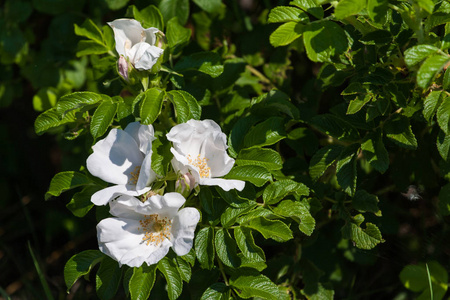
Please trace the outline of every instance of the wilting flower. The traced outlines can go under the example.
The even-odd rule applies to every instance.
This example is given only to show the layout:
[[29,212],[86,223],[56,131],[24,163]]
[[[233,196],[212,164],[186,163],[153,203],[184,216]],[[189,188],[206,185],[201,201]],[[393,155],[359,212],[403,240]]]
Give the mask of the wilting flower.
[[151,189],[146,186],[156,179],[156,174],[151,168],[152,142],[154,139],[154,128],[150,125],[142,125],[138,122],[132,122],[124,130],[116,129],[112,129],[106,138],[99,141],[93,146],[93,153],[87,158],[87,168],[91,174],[105,181],[116,185],[101,190],[97,192],[92,196],[91,201],[97,205],[106,205],[111,199],[120,194],[126,194],[132,196],[137,196]]
[[174,156],[172,163],[174,169],[182,174],[191,173],[195,179],[195,185],[217,185],[226,191],[233,189],[242,190],[245,185],[245,181],[235,180],[229,180],[217,178],[228,174],[234,164],[234,159],[230,158],[227,153],[226,136],[221,130],[220,126],[212,120],[205,120],[201,121],[193,120],[174,126],[167,135],[167,139],[173,143],[171,150]]
[[153,27],[145,29],[142,26],[139,22],[133,19],[118,19],[108,23],[112,30],[113,28],[116,46],[116,50],[120,56],[123,56],[128,59],[135,68],[139,70],[150,70],[164,51],[164,50],[156,46],[155,44],[157,40],[156,35],[159,31],[159,29]]
[[178,210],[185,203],[185,199],[180,193],[168,193],[163,196],[159,195],[151,196],[147,201],[142,202],[133,197],[123,195],[110,203],[110,213],[115,217],[102,220],[97,226],[97,234],[100,250],[109,256],[118,261],[120,265],[125,264],[131,267],[139,267],[145,262],[149,265],[156,263],[166,255],[171,247],[178,256],[186,255],[192,249],[195,228],[200,218],[199,210],[189,207]]

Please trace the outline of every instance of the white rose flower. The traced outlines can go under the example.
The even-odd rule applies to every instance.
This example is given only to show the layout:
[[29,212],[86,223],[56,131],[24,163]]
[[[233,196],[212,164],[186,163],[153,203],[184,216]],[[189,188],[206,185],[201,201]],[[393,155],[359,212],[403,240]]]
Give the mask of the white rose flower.
[[180,193],[168,193],[163,196],[158,195],[152,196],[144,203],[133,197],[123,195],[110,203],[110,213],[115,217],[102,220],[97,226],[97,234],[99,245],[101,251],[119,262],[119,265],[125,264],[131,267],[139,267],[145,262],[149,265],[156,263],[166,255],[171,247],[178,256],[186,255],[192,248],[195,228],[200,219],[200,215],[197,209],[190,207],[178,210],[185,203],[185,199]]
[[164,50],[156,46],[156,34],[160,30],[153,27],[145,29],[142,26],[139,22],[133,19],[118,19],[108,23],[108,24],[114,31],[115,43],[116,50],[120,56],[123,56],[129,59],[136,69],[141,70],[150,70],[164,51]]
[[91,200],[95,205],[106,205],[111,199],[120,194],[126,194],[132,196],[138,196],[150,190],[147,186],[156,179],[156,173],[151,169],[152,141],[155,139],[154,134],[154,128],[150,125],[142,125],[138,122],[132,122],[124,130],[116,129],[112,129],[106,138],[99,141],[93,146],[93,153],[87,158],[87,168],[91,174],[107,182],[116,185],[100,190],[92,195]]
[[182,174],[191,173],[195,179],[195,185],[199,185],[219,186],[224,190],[236,189],[240,191],[244,188],[246,182],[239,180],[229,180],[217,178],[228,174],[234,164],[234,159],[230,158],[227,153],[226,136],[221,130],[220,126],[212,120],[205,120],[201,121],[195,120],[189,120],[188,122],[174,126],[167,135],[167,139],[173,143],[171,150],[174,156],[172,163],[174,169]]

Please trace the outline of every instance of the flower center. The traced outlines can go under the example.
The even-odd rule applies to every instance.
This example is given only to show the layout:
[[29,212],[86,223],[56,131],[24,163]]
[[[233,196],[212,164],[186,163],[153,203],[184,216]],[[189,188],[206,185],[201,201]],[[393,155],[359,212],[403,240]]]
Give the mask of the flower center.
[[190,154],[187,157],[187,161],[188,159],[189,164],[197,168],[199,172],[200,177],[203,178],[209,178],[210,176],[210,169],[207,164],[208,159],[204,157],[201,157],[200,154],[196,157],[198,158],[193,159]]
[[172,226],[172,221],[166,217],[159,219],[159,217],[156,213],[151,215],[145,215],[143,219],[139,221],[141,227],[138,228],[138,230],[142,230],[144,232],[144,236],[142,239],[147,245],[151,244],[155,246],[159,245],[166,239],[170,239],[171,233],[170,231]]
[[130,172],[130,177],[128,182],[129,184],[136,185],[139,177],[141,166],[136,166],[132,172]]

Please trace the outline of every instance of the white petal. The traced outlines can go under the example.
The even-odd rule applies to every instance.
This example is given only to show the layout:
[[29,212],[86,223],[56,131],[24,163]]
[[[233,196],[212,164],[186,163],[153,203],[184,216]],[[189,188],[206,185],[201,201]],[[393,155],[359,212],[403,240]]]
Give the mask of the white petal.
[[168,218],[171,219],[176,215],[179,208],[184,204],[186,200],[182,195],[178,193],[173,192],[164,194],[164,196],[158,195],[153,196],[136,208],[136,212],[146,215],[154,214],[156,213]]
[[144,40],[145,40],[146,36],[143,28],[139,22],[133,19],[118,19],[108,23],[108,25],[113,29],[116,45],[116,50],[120,56],[121,55],[127,56],[125,45],[128,41],[130,49],[134,45]]
[[93,147],[93,153],[87,158],[87,168],[91,174],[107,182],[124,185],[128,183],[131,177],[131,172],[135,172],[136,167],[140,167],[144,158],[142,153],[139,150],[136,141],[127,133],[122,130],[112,129],[106,138],[97,142]]
[[111,218],[101,220],[97,226],[97,236],[100,250],[111,257],[120,262],[120,258],[129,251],[131,251],[141,243],[144,234],[138,230],[139,226],[139,221],[126,219]]
[[217,186],[221,187],[224,191],[228,191],[232,189],[238,189],[236,190],[241,191],[244,189],[245,185],[245,181],[237,180],[226,179],[216,178],[204,178],[202,179],[201,179],[199,184],[204,185],[213,186]]
[[150,70],[164,51],[164,50],[158,47],[149,44],[144,42],[142,42],[133,46],[129,52],[130,61],[134,64],[135,68],[139,70]]
[[152,141],[156,139],[154,135],[154,129],[152,125],[142,125],[138,122],[133,122],[129,124],[128,124],[124,131],[131,135],[135,140],[139,147],[140,151],[144,153],[144,154],[148,154],[151,150],[151,145]]
[[148,265],[155,264],[160,260],[168,253],[169,249],[172,245],[172,244],[169,240],[165,239],[160,245],[156,246],[149,244],[148,246],[144,241],[138,246],[124,254],[120,259],[121,263],[125,264],[131,267],[136,267],[141,266],[143,262],[146,262]]
[[116,217],[120,217],[121,218],[139,220],[143,218],[142,214],[136,212],[136,208],[142,204],[140,200],[135,197],[128,195],[122,194],[112,201],[110,203],[110,214]]
[[156,33],[159,32],[159,29],[154,27],[150,27],[150,28],[144,30],[146,37],[145,42],[149,43],[149,44],[154,46],[156,42]]
[[[136,196],[140,195],[136,190],[136,186],[132,185],[116,185],[98,191],[92,195],[91,200],[91,202],[95,204],[96,205],[105,205],[112,199],[122,194],[128,195],[131,196]],[[147,189],[140,193],[144,193],[150,190],[150,188],[145,188]]]
[[189,207],[184,209],[180,210],[173,220],[172,230],[173,240],[173,249],[177,255],[181,256],[187,254],[191,250],[193,243],[195,229],[200,219],[200,215],[197,209]]
[[156,174],[151,168],[151,161],[152,151],[150,151],[143,160],[138,179],[136,186],[136,189],[138,193],[142,194],[148,185],[153,182],[156,178]]
[[200,175],[197,169],[197,168],[194,167],[190,165],[186,157],[179,153],[173,148],[171,148],[171,151],[174,156],[174,157],[171,162],[173,167],[176,172],[181,172],[179,173],[184,174],[189,173],[193,175],[196,183],[196,186],[200,180]]

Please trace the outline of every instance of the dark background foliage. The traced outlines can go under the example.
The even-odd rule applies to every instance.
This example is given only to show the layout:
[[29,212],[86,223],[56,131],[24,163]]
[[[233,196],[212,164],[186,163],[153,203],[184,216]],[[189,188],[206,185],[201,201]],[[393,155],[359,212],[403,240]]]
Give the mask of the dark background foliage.
[[[43,276],[54,297],[72,299],[96,298],[95,279],[78,281],[68,296],[63,276],[64,264],[73,254],[98,247],[95,235],[96,216],[93,211],[82,220],[72,215],[66,207],[71,198],[70,192],[44,202],[44,195],[54,174],[66,170],[77,170],[84,162],[91,141],[88,135],[72,141],[65,140],[59,130],[40,136],[36,135],[33,124],[40,112],[51,107],[57,98],[69,92],[88,89],[102,92],[120,90],[120,81],[101,81],[96,87],[92,69],[86,57],[75,57],[79,37],[74,34],[74,24],[81,25],[86,18],[94,20],[98,25],[125,16],[128,4],[143,8],[150,4],[158,5],[158,1],[97,0],[89,1],[7,0],[1,4],[0,17],[0,171],[0,279],[1,295],[19,299],[46,299],[45,289],[39,276]],[[372,250],[359,250],[341,236],[342,222],[327,217],[334,207],[327,202],[317,218],[316,234],[309,238],[300,235],[280,251],[280,245],[258,237],[257,242],[266,252],[269,268],[263,272],[273,280],[281,278],[280,272],[291,265],[295,256],[307,257],[331,282],[337,299],[407,298],[412,296],[403,286],[399,278],[400,271],[407,265],[435,259],[449,270],[450,238],[447,217],[443,218],[436,213],[439,190],[447,167],[430,164],[429,157],[437,155],[434,133],[419,138],[418,149],[413,152],[398,148],[394,143],[386,144],[391,165],[385,174],[369,173],[359,185],[380,197],[379,208],[383,213],[382,217],[368,216],[366,220],[378,225],[385,241]],[[304,52],[292,51],[285,47],[273,48],[269,42],[269,36],[279,25],[265,23],[269,10],[277,5],[288,5],[288,1],[224,1],[228,9],[224,18],[220,18],[208,34],[201,33],[201,8],[190,2],[191,15],[185,26],[193,30],[193,42],[185,49],[186,53],[223,46],[225,42],[236,50],[233,55],[246,58],[253,75],[246,77],[251,83],[235,89],[235,96],[247,100],[275,87],[291,96],[293,101],[301,106],[301,114],[316,113],[327,113],[332,106],[342,102],[340,94],[346,86],[344,82],[321,93],[317,76],[322,64],[309,61]],[[305,145],[305,155],[300,159],[293,150],[292,141],[284,141],[279,145],[283,156],[295,160],[292,169],[285,172],[297,175],[298,169],[306,169],[315,151],[319,148],[318,139],[324,137],[317,131],[316,144]],[[418,185],[421,198],[413,201],[401,193],[406,193],[410,184]],[[213,105],[205,105],[202,117],[218,118]],[[425,125],[413,122],[414,132],[426,131]],[[229,105],[232,112],[232,99],[223,99],[222,106]],[[153,289],[163,291],[164,287],[161,279]],[[228,132],[233,124],[228,124],[225,116],[221,116]],[[205,83],[213,86],[221,83],[226,88],[227,81]],[[36,269],[32,256],[32,251],[41,270]],[[195,298],[192,291],[181,296]],[[245,70],[245,66],[236,64],[235,67]],[[117,299],[125,296],[119,292]]]

